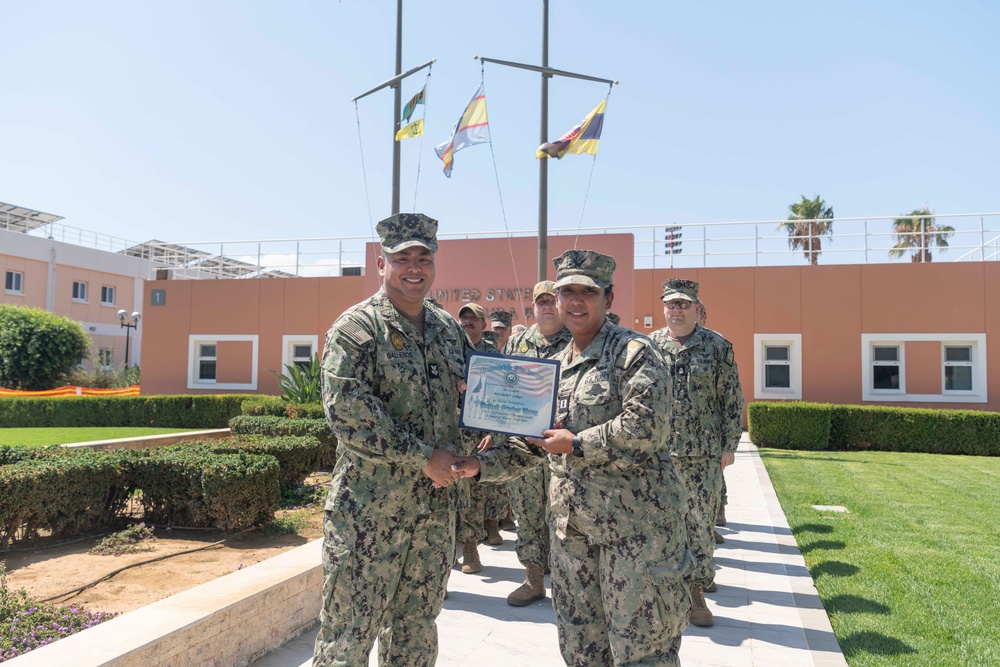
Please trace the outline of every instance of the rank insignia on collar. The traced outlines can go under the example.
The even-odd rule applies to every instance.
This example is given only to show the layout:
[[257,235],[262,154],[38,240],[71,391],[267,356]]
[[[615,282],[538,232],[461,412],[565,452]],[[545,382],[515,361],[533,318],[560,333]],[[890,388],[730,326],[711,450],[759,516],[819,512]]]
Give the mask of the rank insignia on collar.
[[430,378],[436,379],[440,377],[440,369],[438,363],[430,363],[428,366]]
[[390,335],[390,340],[395,350],[402,350],[405,344],[404,337],[398,332],[393,331]]

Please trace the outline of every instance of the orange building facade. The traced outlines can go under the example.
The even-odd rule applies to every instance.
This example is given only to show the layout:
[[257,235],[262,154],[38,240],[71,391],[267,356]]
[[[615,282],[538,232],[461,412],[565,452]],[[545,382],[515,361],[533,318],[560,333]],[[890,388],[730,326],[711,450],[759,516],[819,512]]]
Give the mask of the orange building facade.
[[[1000,410],[1000,361],[989,357],[987,349],[1000,340],[1000,265],[992,262],[682,269],[634,269],[634,239],[629,233],[580,236],[557,236],[549,238],[549,256],[555,257],[573,246],[598,250],[617,258],[613,311],[622,317],[622,324],[646,334],[665,325],[659,286],[668,276],[698,280],[708,312],[708,325],[733,342],[746,400],[802,400],[838,403]],[[369,243],[364,276],[243,280],[163,280],[146,282],[144,298],[142,391],[149,394],[218,392],[279,393],[278,380],[269,372],[320,354],[325,330],[342,311],[378,290],[377,244]],[[500,308],[514,313],[514,323],[532,324],[530,293],[537,276],[537,239],[525,237],[441,241],[436,263],[437,275],[431,296],[454,316],[464,303],[477,302],[489,313]]]

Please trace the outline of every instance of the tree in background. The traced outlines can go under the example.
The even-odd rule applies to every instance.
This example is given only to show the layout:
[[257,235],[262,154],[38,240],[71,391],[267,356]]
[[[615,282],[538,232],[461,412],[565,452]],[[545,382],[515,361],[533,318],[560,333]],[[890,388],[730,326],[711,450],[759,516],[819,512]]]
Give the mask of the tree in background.
[[938,225],[928,207],[912,211],[904,217],[898,218],[893,221],[893,232],[897,242],[889,252],[892,257],[903,257],[908,251],[912,252],[911,262],[931,262],[933,257],[929,247],[947,248],[949,244],[947,240],[956,231],[953,227],[946,225]]
[[816,195],[814,199],[808,199],[801,195],[801,201],[789,206],[790,214],[787,222],[779,225],[778,229],[784,229],[789,234],[788,245],[793,250],[801,249],[811,265],[817,265],[819,256],[821,252],[821,236],[831,236],[834,214],[832,207],[828,207],[820,196]]
[[71,319],[57,316],[44,310],[5,304],[0,304],[0,386],[11,389],[34,390],[45,390],[57,387],[86,356],[90,346],[90,342],[80,323]]

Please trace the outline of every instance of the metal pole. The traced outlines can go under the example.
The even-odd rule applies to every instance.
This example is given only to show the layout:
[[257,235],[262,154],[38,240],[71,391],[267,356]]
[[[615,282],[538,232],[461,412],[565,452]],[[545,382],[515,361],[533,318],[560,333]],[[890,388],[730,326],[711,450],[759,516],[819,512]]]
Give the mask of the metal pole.
[[[538,282],[546,280],[547,272],[547,173],[548,159],[539,159],[539,193],[538,216]],[[548,75],[542,72],[541,77],[540,141],[540,145],[548,140]],[[542,62],[543,67],[548,67],[548,29],[549,5],[548,0],[543,0]]]
[[[391,215],[399,214],[400,190],[401,143],[393,138],[393,171]],[[402,0],[397,0],[397,19],[396,42],[395,75],[399,76],[402,71]],[[397,83],[394,87],[394,107],[392,137],[394,137],[399,126],[401,115],[401,83]]]
[[126,339],[125,362],[125,368],[128,369],[129,365],[129,349],[130,337],[131,325],[123,323],[126,328]]

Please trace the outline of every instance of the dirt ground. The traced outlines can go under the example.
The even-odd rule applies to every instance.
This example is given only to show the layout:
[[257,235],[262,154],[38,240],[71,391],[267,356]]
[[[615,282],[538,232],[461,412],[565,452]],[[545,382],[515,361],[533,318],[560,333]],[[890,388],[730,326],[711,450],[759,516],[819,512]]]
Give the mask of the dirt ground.
[[[226,535],[218,531],[156,530],[156,540],[151,550],[117,556],[88,555],[88,550],[99,542],[99,537],[61,546],[16,552],[0,552],[0,561],[6,561],[9,589],[24,588],[36,601],[64,593],[95,580],[121,567],[169,554],[179,554],[170,558],[128,569],[79,593],[51,601],[57,604],[82,606],[92,611],[127,612],[272,557],[322,536],[322,506],[301,511],[307,518],[305,527],[293,534],[268,536],[257,530],[239,535]],[[224,544],[209,549],[193,551],[220,540],[225,540]]]

